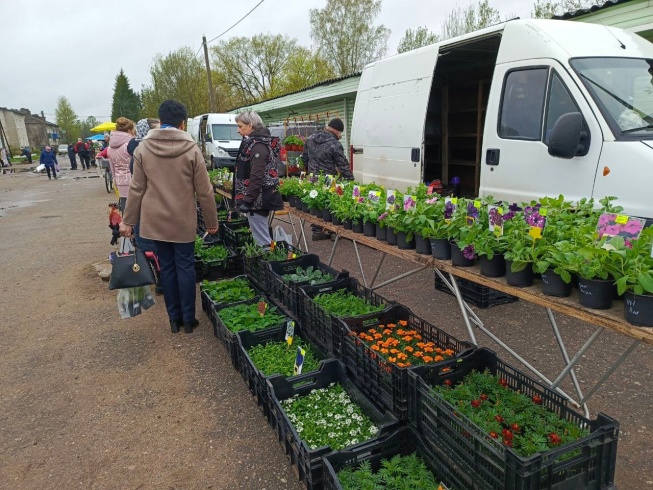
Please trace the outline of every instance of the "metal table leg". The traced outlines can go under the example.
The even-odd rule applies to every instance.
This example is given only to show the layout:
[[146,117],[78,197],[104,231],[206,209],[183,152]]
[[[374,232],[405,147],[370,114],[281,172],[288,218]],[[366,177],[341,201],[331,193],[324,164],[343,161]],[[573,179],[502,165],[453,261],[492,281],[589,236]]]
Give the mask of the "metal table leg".
[[367,288],[368,286],[363,267],[360,257],[357,245],[357,243],[354,239],[352,242],[354,247],[359,267],[363,281],[364,286]]
[[340,234],[336,234],[336,237],[332,247],[327,266],[331,267],[335,255],[335,251],[340,238]]

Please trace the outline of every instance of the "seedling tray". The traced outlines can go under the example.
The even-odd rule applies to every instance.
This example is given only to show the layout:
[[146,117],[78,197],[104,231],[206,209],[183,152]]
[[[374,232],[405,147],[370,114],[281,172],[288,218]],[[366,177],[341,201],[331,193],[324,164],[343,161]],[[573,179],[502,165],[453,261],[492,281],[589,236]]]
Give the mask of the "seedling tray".
[[[304,483],[309,490],[321,489],[323,482],[323,456],[334,451],[328,446],[312,449],[301,439],[281,405],[282,401],[296,395],[303,396],[309,394],[312,390],[325,388],[334,383],[339,383],[350,397],[377,426],[380,430],[371,441],[381,438],[394,431],[399,427],[399,422],[392,414],[379,411],[356,387],[352,381],[346,376],[344,364],[336,360],[329,360],[322,363],[320,370],[291,378],[285,378],[281,376],[270,377],[267,381],[270,392],[270,404],[271,422],[276,429],[280,442],[284,447],[292,465],[296,467],[299,479]],[[361,445],[356,445],[347,449],[355,449]],[[365,444],[370,441],[360,443]]]
[[[328,293],[345,289],[359,297],[364,298],[373,305],[377,306],[383,304],[387,305],[385,312],[397,303],[390,301],[366,288],[362,287],[355,278],[345,278],[334,282],[321,285],[300,287],[298,293],[298,305],[299,319],[309,340],[320,349],[340,359],[340,348],[344,332],[343,325],[339,319],[348,319],[348,317],[339,318],[325,311],[314,302],[312,298],[321,293]],[[379,314],[379,312],[357,317],[365,325],[374,320]]]
[[[244,271],[249,276],[251,281],[262,291],[266,293],[269,292],[270,270],[268,264],[275,261],[264,260],[262,255],[251,257],[244,257]],[[304,253],[297,248],[285,242],[277,242],[276,246],[300,256]]]
[[320,270],[333,276],[333,280],[318,285],[326,284],[344,278],[349,277],[349,273],[345,271],[340,273],[334,269],[320,262],[319,256],[312,254],[306,254],[295,259],[281,262],[269,262],[270,273],[269,278],[269,294],[279,302],[295,317],[299,319],[298,308],[298,290],[300,286],[310,285],[308,281],[292,281],[286,282],[281,276],[295,273],[298,267],[305,269],[311,267],[315,270]]
[[[216,312],[223,308],[232,306],[249,300],[238,301],[227,303],[224,302],[220,303],[213,300],[206,292],[203,288],[202,284],[200,284],[200,292],[202,308],[214,327],[214,332],[216,327]],[[236,279],[248,279],[250,286],[255,292],[257,297],[263,293],[251,282],[247,276],[243,275],[239,275],[227,280]]]
[[[441,449],[456,462],[455,475],[466,483],[464,488],[484,490],[491,489],[542,490],[609,489],[613,488],[619,427],[619,422],[599,412],[596,420],[589,420],[570,408],[563,397],[511,366],[502,362],[492,350],[481,348],[463,358],[443,362],[438,367],[424,366],[418,367],[408,372],[411,392],[411,422],[431,447]],[[542,398],[542,406],[579,427],[589,429],[589,435],[546,452],[522,457],[496,439],[492,438],[477,425],[432,391],[431,387],[444,384],[449,379],[454,386],[473,370],[480,372],[485,370],[505,380],[509,389],[517,390],[530,397],[537,395]]]
[[324,490],[344,490],[338,478],[338,472],[348,468],[357,468],[360,464],[368,461],[374,474],[381,468],[381,460],[390,459],[398,455],[405,456],[417,453],[438,481],[443,482],[442,490],[454,489],[461,490],[465,488],[459,480],[455,477],[442,453],[433,451],[413,429],[405,426],[385,437],[361,444],[352,449],[335,452],[323,457],[324,467]]
[[[407,372],[413,367],[399,367],[395,364],[384,359],[359,338],[353,335],[381,325],[398,324],[401,320],[406,322],[405,330],[415,330],[423,337],[422,342],[432,342],[441,349],[450,349],[454,351],[454,357],[473,351],[476,347],[468,342],[461,341],[415,315],[406,306],[394,306],[390,310],[380,313],[372,321],[353,318],[341,320],[346,333],[342,343],[342,359],[350,376],[363,393],[379,406],[392,412],[401,420],[406,420],[408,416],[409,384]],[[430,363],[429,366],[437,366],[439,363]]]
[[[239,256],[228,248],[228,255],[225,259],[215,260],[203,260],[196,256],[195,260],[196,282],[200,283],[204,279],[214,281],[220,279],[232,277],[239,274],[238,267]],[[217,241],[213,243],[207,243],[205,247],[210,247],[225,244],[221,241]]]
[[[234,250],[240,250],[245,244],[253,242],[253,237],[248,225],[248,219],[238,219],[223,223],[220,228],[224,242],[228,247]],[[243,228],[247,226],[247,230]]]
[[[238,333],[237,337],[240,361],[239,364],[239,370],[253,395],[256,396],[258,405],[262,408],[265,416],[270,420],[269,409],[269,389],[267,383],[267,379],[277,375],[268,376],[258,369],[248,354],[248,350],[255,346],[272,342],[285,342],[286,328],[278,329],[278,328],[273,329],[256,332],[243,331]],[[310,344],[303,334],[300,326],[295,323],[294,332],[294,338],[300,338],[306,344]],[[311,344],[317,358],[323,361],[327,356],[317,348]]]
[[[214,335],[223,342],[231,358],[233,367],[239,371],[241,362],[240,353],[237,337],[237,332],[231,332],[225,325],[219,315],[220,311],[228,306],[225,306],[215,313]],[[262,295],[255,298],[229,306],[233,306],[237,304],[255,304],[261,301],[267,302],[270,307],[277,307],[277,312],[282,313],[276,304],[264,295]],[[288,318],[284,316],[284,319],[275,327],[268,329],[261,330],[261,332],[267,330],[285,330],[285,326]]]

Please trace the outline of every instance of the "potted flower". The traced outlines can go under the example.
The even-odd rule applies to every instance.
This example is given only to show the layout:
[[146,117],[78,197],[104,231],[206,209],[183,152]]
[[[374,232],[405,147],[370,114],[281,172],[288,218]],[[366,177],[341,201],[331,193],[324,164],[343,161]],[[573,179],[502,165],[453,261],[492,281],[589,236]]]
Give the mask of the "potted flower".
[[[504,254],[506,262],[506,279],[508,284],[517,287],[528,287],[532,285],[534,280],[532,265],[536,245],[538,240],[530,233],[532,226],[527,219],[535,212],[536,206],[529,206],[519,211],[510,211],[514,214],[508,219],[504,221],[504,231],[506,247]],[[532,220],[531,223],[537,222]]]
[[420,231],[422,237],[429,240],[432,256],[437,259],[446,260],[451,260],[451,245],[449,241],[449,232],[447,228],[448,224],[445,220],[445,199],[436,197],[435,201],[431,198],[427,199],[426,203],[429,206],[424,208],[424,213],[427,217],[426,224]]
[[287,178],[280,182],[279,192],[289,203],[291,207],[297,207],[297,202],[299,197],[302,193],[301,188],[302,182],[297,178]]
[[468,203],[472,203],[466,199],[459,198],[455,204],[453,200],[446,200],[444,212],[447,233],[450,239],[451,247],[451,259],[452,265],[463,267],[470,267],[474,265],[476,255],[472,243],[459,243],[459,240],[466,237],[469,232],[468,221]]
[[370,237],[377,237],[377,228],[379,228],[379,218],[385,211],[385,195],[381,187],[377,190],[371,189],[368,187],[368,199],[365,204],[365,208],[363,214],[363,223],[364,235]]
[[568,254],[566,269],[578,275],[579,301],[582,305],[592,309],[608,309],[612,307],[615,290],[615,278],[611,275],[612,267],[610,253],[606,248],[602,248],[604,241],[597,243],[590,243],[589,238],[587,243],[577,249],[574,253]]

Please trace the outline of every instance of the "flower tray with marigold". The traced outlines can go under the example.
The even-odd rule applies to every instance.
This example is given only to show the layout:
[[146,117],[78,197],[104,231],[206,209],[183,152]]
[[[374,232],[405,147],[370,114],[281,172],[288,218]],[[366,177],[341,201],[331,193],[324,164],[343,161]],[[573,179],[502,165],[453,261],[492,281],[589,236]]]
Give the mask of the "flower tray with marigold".
[[394,306],[389,310],[379,313],[372,325],[368,317],[364,322],[355,318],[342,320],[343,325],[347,333],[342,344],[342,359],[357,386],[376,404],[392,412],[401,420],[407,419],[409,389],[407,372],[415,366],[436,364],[472,351],[475,347],[467,342],[462,342],[438,328],[413,314],[409,309],[403,306]]
[[517,369],[501,361],[493,351],[482,348],[456,360],[445,361],[435,368],[427,365],[417,367],[408,373],[410,385],[410,422],[431,447],[442,451],[456,464],[452,467],[458,479],[465,480],[464,488],[533,490],[573,490],[581,488],[613,489],[619,422],[600,412],[595,420],[590,420],[572,409],[565,398]]

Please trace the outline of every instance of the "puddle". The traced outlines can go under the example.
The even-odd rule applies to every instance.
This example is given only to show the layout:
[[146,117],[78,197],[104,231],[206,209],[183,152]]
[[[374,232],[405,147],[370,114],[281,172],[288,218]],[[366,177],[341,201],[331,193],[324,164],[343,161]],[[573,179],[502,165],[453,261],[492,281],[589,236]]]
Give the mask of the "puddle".
[[14,167],[3,167],[2,170],[2,174],[5,175],[10,174],[14,174],[33,171],[35,167],[28,168]]

